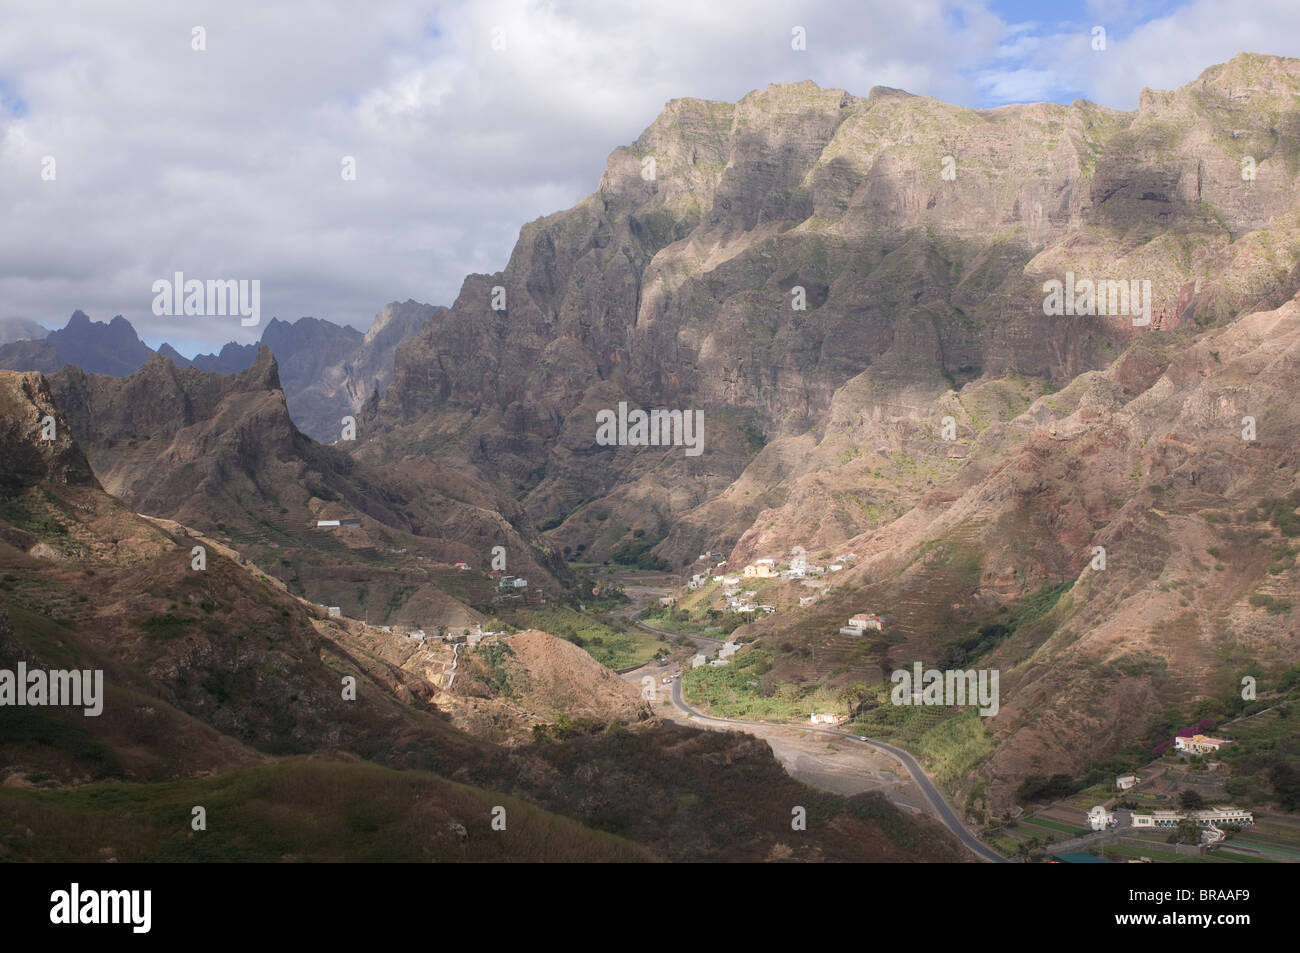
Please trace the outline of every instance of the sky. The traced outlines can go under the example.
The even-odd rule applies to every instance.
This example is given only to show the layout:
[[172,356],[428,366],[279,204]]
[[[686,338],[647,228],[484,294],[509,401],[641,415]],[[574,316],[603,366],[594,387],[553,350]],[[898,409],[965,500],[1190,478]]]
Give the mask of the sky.
[[[152,347],[166,339],[186,355],[256,340],[269,320],[316,316],[364,330],[389,300],[451,304],[466,274],[502,270],[523,223],[571,206],[596,189],[610,151],[637,138],[671,98],[690,97],[732,101],[774,82],[807,80],[860,95],[881,84],[971,107],[1084,98],[1118,109],[1134,109],[1143,87],[1173,89],[1241,51],[1300,56],[1300,4],[1294,0],[1048,0],[913,0],[836,2],[757,0],[519,0],[434,3],[338,0],[274,6],[254,1],[0,2],[0,317],[25,317],[60,328],[76,308],[103,322],[122,313]],[[154,282],[178,273],[188,278],[260,281],[261,324],[244,328],[238,316],[154,315]],[[794,28],[803,27],[807,49],[792,49]],[[1105,50],[1093,49],[1098,27],[1105,31]]]

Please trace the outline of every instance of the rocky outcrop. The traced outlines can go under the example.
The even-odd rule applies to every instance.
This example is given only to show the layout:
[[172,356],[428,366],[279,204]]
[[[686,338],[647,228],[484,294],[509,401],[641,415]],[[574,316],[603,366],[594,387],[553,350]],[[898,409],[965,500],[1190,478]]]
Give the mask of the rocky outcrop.
[[[736,104],[674,100],[635,143],[612,152],[597,192],[571,209],[527,224],[503,272],[468,276],[455,305],[397,351],[393,385],[366,421],[374,442],[359,451],[377,459],[433,447],[466,472],[515,495],[561,546],[606,558],[637,529],[661,541],[654,553],[680,566],[705,549],[731,546],[764,509],[780,502],[770,489],[783,464],[761,449],[823,434],[844,388],[854,387],[853,412],[895,430],[912,426],[927,406],[974,379],[1032,378],[1055,387],[1108,363],[1149,328],[1132,326],[1132,315],[1044,315],[1044,281],[1078,278],[1151,281],[1153,314],[1193,329],[1227,321],[1279,291],[1295,263],[1297,167],[1281,133],[1295,123],[1300,62],[1244,54],[1177,91],[1145,94],[1139,109],[1126,114],[1084,102],[970,110],[880,87],[861,97],[804,83],[755,91]],[[701,409],[706,421],[705,453],[689,458],[678,448],[597,445],[595,415],[621,401],[634,408]],[[1249,157],[1255,178],[1242,178]]]

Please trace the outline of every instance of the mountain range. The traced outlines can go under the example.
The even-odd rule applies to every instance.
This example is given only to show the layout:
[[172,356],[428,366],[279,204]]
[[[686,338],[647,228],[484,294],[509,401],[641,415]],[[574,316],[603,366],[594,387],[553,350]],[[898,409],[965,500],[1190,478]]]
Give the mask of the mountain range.
[[[1226,722],[1244,711],[1243,678],[1275,691],[1295,683],[1300,615],[1300,420],[1292,400],[1300,367],[1300,60],[1243,53],[1174,91],[1145,90],[1132,112],[1081,101],[972,110],[880,86],[861,97],[809,83],[775,84],[732,103],[674,99],[633,144],[613,150],[595,192],[571,208],[526,224],[502,271],[468,275],[451,307],[390,303],[365,333],[312,318],[268,324],[260,342],[187,361],[167,345],[152,353],[123,317],[98,325],[78,311],[62,331],[1,346],[0,660],[92,658],[113,673],[115,717],[84,730],[51,716],[32,737],[0,734],[0,753],[24,763],[20,783],[223,778],[245,787],[277,771],[293,791],[321,771],[360,791],[389,791],[398,769],[477,808],[501,791],[519,800],[533,830],[566,831],[577,854],[628,859],[969,859],[947,828],[871,794],[831,796],[783,773],[765,741],[673,723],[615,673],[667,656],[686,670],[703,637],[727,636],[734,654],[688,671],[674,689],[722,716],[839,705],[853,732],[909,747],[971,828],[994,823],[1055,778],[1072,792],[1141,764],[1183,725]],[[888,703],[891,674],[915,666],[1000,672],[1001,702],[986,718],[967,705],[917,713]],[[483,860],[490,850],[454,816],[413,817],[394,807],[378,823],[390,851]],[[1235,796],[1277,803],[1300,752],[1287,741],[1234,767]],[[629,625],[617,569],[668,573],[661,628]],[[700,453],[672,440],[630,440],[629,408],[702,421]],[[743,572],[765,603],[719,629],[726,576]],[[799,553],[832,569],[813,587],[757,569]],[[819,818],[803,842],[785,836],[794,803]],[[512,845],[512,860],[558,856],[541,835]],[[356,677],[366,704],[340,708],[336,681]],[[15,794],[0,809],[25,823],[44,808]],[[42,846],[0,840],[13,857],[44,856]],[[208,570],[188,569],[193,545],[210,549]],[[301,795],[301,816],[340,810]],[[847,618],[871,612],[880,628],[846,627]],[[624,421],[613,440],[600,436],[610,414]],[[133,857],[161,856],[142,834]]]
[[[305,432],[320,440],[335,440],[341,433],[341,417],[356,414],[367,399],[386,387],[391,377],[392,355],[397,345],[422,327],[426,321],[444,309],[409,301],[391,303],[379,312],[367,333],[308,316],[291,323],[273,318],[264,329],[259,343],[270,347],[278,360],[292,415]],[[119,314],[105,325],[77,310],[64,328],[53,331],[27,319],[8,319],[0,328],[0,369],[53,373],[70,364],[88,373],[125,377],[140,369],[155,351],[142,342],[130,322]],[[218,352],[186,358],[165,341],[156,351],[179,368],[193,368],[227,375],[240,373],[254,364],[259,345],[228,343]]]

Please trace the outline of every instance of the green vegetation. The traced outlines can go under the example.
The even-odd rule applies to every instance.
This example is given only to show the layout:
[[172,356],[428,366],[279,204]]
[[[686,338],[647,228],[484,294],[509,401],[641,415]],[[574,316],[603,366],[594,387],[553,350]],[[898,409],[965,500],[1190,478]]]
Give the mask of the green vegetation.
[[729,635],[740,626],[754,621],[755,615],[751,613],[742,613],[731,610],[721,610],[707,607],[698,612],[682,607],[664,609],[642,617],[647,624],[670,631],[708,636],[712,637]]
[[748,422],[741,424],[739,429],[740,435],[746,450],[752,455],[756,455],[765,447],[767,440],[765,434],[754,424]]
[[[44,862],[103,861],[97,847],[110,844],[118,861],[280,862],[285,860],[374,862],[483,861],[494,860],[631,861],[652,859],[645,849],[505,795],[469,788],[421,771],[398,771],[367,763],[342,763],[298,758],[205,778],[147,784],[97,783],[53,791],[0,787],[0,844],[7,860]],[[510,821],[505,832],[489,828],[493,805],[505,806]],[[205,807],[208,829],[197,834],[190,829],[193,805]],[[24,835],[28,828],[41,831],[39,838]]]
[[1279,498],[1265,498],[1260,505],[1266,519],[1276,527],[1284,536],[1291,537],[1300,536],[1300,516],[1297,512],[1297,507],[1300,507],[1300,490],[1292,491],[1285,499]]
[[58,499],[42,487],[18,495],[0,497],[0,520],[32,533],[41,539],[66,536],[69,530],[60,518]]
[[683,691],[688,701],[715,716],[751,720],[782,721],[806,721],[810,713],[833,709],[836,703],[833,693],[822,686],[800,686],[779,682],[767,676],[772,667],[772,653],[769,649],[754,647],[740,651],[728,666],[702,666],[686,671],[682,678]]
[[540,629],[574,644],[588,652],[594,659],[609,668],[619,670],[641,664],[668,652],[670,646],[662,639],[647,631],[636,629],[621,631],[576,610],[559,606],[542,610],[522,610],[509,614],[512,623],[520,627]]
[[1010,613],[1005,622],[988,623],[979,627],[975,633],[947,646],[938,663],[939,669],[950,669],[963,668],[991,650],[1022,627],[1030,626],[1048,614],[1067,590],[1074,584],[1071,580],[1057,583],[1046,583],[1020,601]]
[[199,620],[184,617],[169,612],[161,614],[153,614],[141,622],[141,626],[151,639],[160,641],[172,639],[181,636]]
[[314,484],[309,487],[310,494],[315,497],[328,502],[339,502],[342,498],[337,493],[327,486],[320,484]]
[[517,695],[505,662],[506,657],[514,658],[514,651],[504,642],[482,645],[478,650],[479,657],[488,665],[489,673],[485,680],[496,693],[508,699],[515,700]]
[[1272,802],[1289,812],[1300,810],[1300,725],[1296,724],[1296,709],[1300,696],[1300,666],[1293,666],[1282,675],[1279,696],[1263,697],[1247,706],[1247,714],[1222,726],[1223,734],[1236,740],[1221,750],[1219,757],[1231,770],[1226,782],[1227,792],[1234,802],[1246,805]]
[[0,719],[0,750],[12,745],[22,748],[54,750],[63,752],[82,762],[88,762],[95,778],[101,778],[121,774],[121,767],[114,752],[89,734],[83,726],[85,720],[50,707],[20,706],[5,709],[4,717]]
[[1293,607],[1293,603],[1289,599],[1278,598],[1268,594],[1255,593],[1250,596],[1248,601],[1253,607],[1263,608],[1271,614],[1282,614],[1290,611]]
[[947,718],[920,734],[911,747],[915,754],[922,759],[930,773],[942,784],[951,784],[962,778],[981,761],[992,753],[993,747],[981,718],[975,709],[968,708]]
[[663,537],[651,537],[645,534],[644,530],[639,530],[629,539],[624,539],[611,553],[612,560],[617,564],[631,566],[648,571],[667,571],[670,567],[666,561],[650,552],[653,547],[662,541]]

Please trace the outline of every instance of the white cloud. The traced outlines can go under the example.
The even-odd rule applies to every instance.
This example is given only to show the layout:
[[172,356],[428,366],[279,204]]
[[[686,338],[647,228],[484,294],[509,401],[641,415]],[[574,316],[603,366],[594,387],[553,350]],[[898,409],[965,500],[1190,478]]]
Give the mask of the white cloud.
[[[1252,3],[1249,21],[1232,15],[1229,3],[1205,0],[1133,28],[1118,20],[1104,55],[1089,50],[1086,22],[1056,22],[1036,10],[1037,22],[1012,26],[986,3],[969,0],[858,3],[695,0],[471,3],[323,2],[289,10],[245,0],[185,4],[156,0],[114,6],[86,0],[58,5],[0,1],[0,312],[60,324],[78,306],[100,320],[121,312],[150,340],[251,341],[262,329],[240,329],[237,319],[155,318],[150,311],[152,280],[179,270],[193,277],[261,278],[264,320],[312,314],[363,328],[385,301],[411,297],[440,304],[453,301],[465,273],[503,268],[521,223],[570,205],[595,188],[609,151],[636,138],[669,99],[687,96],[732,100],[772,82],[808,79],[863,95],[874,85],[889,85],[971,106],[1085,94],[1108,105],[1131,109],[1142,86],[1179,85],[1240,49],[1300,53],[1299,16],[1279,0]],[[57,159],[57,180],[43,183],[39,169],[46,154]],[[340,179],[342,156],[356,157],[357,181]],[[808,50],[791,50],[791,28],[805,27]],[[191,29],[205,27],[207,50],[191,50]],[[1122,8],[1097,0],[1092,14],[1122,16]],[[505,51],[491,49],[494,26],[504,28]]]

